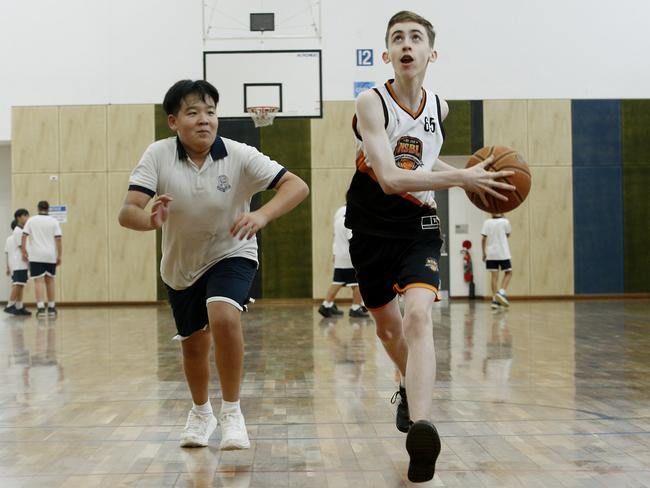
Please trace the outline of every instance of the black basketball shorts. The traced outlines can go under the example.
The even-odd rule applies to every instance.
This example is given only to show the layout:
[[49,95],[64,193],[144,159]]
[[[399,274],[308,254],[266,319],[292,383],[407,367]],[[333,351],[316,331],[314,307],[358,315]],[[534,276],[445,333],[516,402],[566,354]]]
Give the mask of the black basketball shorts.
[[178,333],[178,338],[182,340],[188,337],[193,333],[206,327],[209,322],[207,308],[208,302],[219,301],[229,303],[241,311],[250,299],[249,291],[257,271],[257,265],[255,261],[241,257],[234,257],[225,259],[216,263],[203,274],[196,282],[186,289],[178,290],[173,289],[166,285],[168,295],[168,299],[172,309]]
[[350,255],[357,274],[360,291],[366,307],[370,309],[381,308],[392,300],[397,293],[402,294],[409,288],[428,288],[436,294],[436,301],[439,301],[438,291],[440,282],[439,265],[442,240],[439,232],[432,232],[415,239],[393,239],[354,232],[350,244]]

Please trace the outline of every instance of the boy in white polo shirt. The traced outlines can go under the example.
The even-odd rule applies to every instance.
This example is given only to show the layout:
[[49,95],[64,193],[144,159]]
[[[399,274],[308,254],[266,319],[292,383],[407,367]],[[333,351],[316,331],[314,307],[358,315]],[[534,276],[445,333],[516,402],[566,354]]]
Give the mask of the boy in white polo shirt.
[[7,238],[5,251],[7,252],[7,270],[12,279],[12,287],[9,301],[4,311],[15,315],[24,316],[30,316],[31,312],[25,309],[23,305],[23,291],[28,279],[28,269],[27,264],[22,258],[21,248],[23,229],[29,217],[29,213],[26,209],[22,208],[15,211],[12,226],[12,234]]
[[[24,261],[29,262],[30,276],[34,279],[37,308],[36,317],[42,317],[47,316],[56,318],[57,312],[55,305],[55,285],[56,267],[61,264],[62,252],[62,233],[58,221],[49,215],[49,202],[41,201],[37,204],[38,214],[29,218],[23,230],[21,249]],[[48,301],[47,312],[45,309],[43,288],[44,284]]]
[[[288,212],[308,196],[309,190],[304,182],[277,163],[250,146],[217,136],[219,95],[215,87],[203,80],[182,80],[173,85],[165,96],[163,107],[168,116],[168,125],[178,136],[158,141],[149,146],[131,175],[129,189],[119,215],[120,224],[128,228],[144,231],[162,228],[161,276],[166,285],[183,353],[183,367],[193,402],[180,443],[181,447],[204,447],[217,425],[208,396],[209,376],[209,351],[213,340],[215,345],[215,358],[223,396],[219,421],[222,431],[221,449],[247,449],[250,444],[239,402],[244,350],[241,317],[258,264],[256,233],[272,220]],[[255,193],[271,188],[277,192],[271,200],[254,212],[250,212],[250,200]],[[157,193],[157,198],[149,213],[144,208]]]

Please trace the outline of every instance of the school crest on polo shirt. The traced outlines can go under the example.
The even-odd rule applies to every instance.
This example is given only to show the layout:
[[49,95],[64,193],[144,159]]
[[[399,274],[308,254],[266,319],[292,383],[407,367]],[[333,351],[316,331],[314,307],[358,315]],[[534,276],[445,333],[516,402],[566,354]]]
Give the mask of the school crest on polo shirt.
[[223,192],[227,192],[232,188],[226,175],[219,175],[218,178],[218,183],[217,188],[218,190]]
[[415,137],[409,136],[403,136],[398,140],[394,150],[395,164],[400,168],[410,170],[415,170],[422,166],[423,166],[422,160],[423,146],[422,141]]

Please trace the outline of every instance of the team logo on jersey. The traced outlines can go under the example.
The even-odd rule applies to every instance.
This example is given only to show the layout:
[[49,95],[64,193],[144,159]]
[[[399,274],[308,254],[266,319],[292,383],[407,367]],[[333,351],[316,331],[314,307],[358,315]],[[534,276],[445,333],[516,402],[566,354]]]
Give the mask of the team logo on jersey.
[[430,269],[433,272],[438,272],[439,268],[438,267],[438,263],[436,259],[429,256],[426,260],[425,267]]
[[421,140],[411,136],[403,136],[398,140],[394,150],[395,164],[400,168],[410,170],[415,170],[424,165],[421,160],[422,156],[422,149],[423,145]]
[[223,192],[227,192],[232,188],[226,175],[219,175],[218,178],[218,183],[217,188],[218,190]]

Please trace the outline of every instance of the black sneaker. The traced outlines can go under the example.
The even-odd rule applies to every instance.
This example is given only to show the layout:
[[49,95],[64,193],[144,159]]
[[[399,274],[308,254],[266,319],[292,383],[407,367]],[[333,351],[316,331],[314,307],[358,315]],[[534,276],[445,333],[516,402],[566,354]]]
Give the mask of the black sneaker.
[[47,309],[47,313],[48,317],[56,317],[58,313],[56,309],[56,307],[48,307]]
[[410,458],[408,473],[408,479],[412,482],[424,482],[432,479],[435,472],[435,465],[441,449],[441,445],[439,436],[435,427],[432,423],[425,420],[419,420],[410,427],[406,440],[406,448]]
[[15,314],[16,312],[15,304],[10,306],[8,306],[3,309],[4,312],[10,314]]
[[349,316],[352,317],[361,317],[365,318],[370,316],[367,310],[364,306],[360,306],[360,307],[356,309],[357,310],[351,308],[349,311]]
[[44,308],[37,308],[36,315],[37,318],[40,318],[47,317],[46,309]]
[[31,311],[28,310],[24,308],[17,309],[16,307],[14,314],[18,316],[30,316],[32,315]]
[[397,402],[396,417],[396,426],[399,431],[405,433],[409,432],[409,429],[411,425],[409,410],[407,400],[406,391],[404,387],[400,386],[398,391],[391,397],[391,403],[394,404]]
[[344,312],[339,310],[336,304],[334,303],[331,308],[332,308],[332,315],[340,316],[344,315]]

